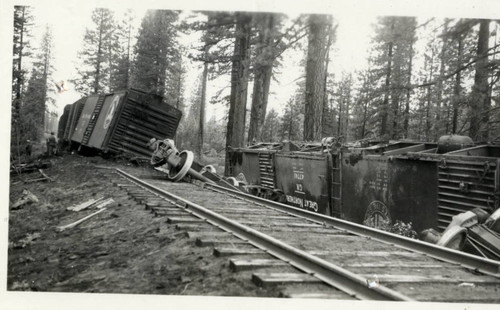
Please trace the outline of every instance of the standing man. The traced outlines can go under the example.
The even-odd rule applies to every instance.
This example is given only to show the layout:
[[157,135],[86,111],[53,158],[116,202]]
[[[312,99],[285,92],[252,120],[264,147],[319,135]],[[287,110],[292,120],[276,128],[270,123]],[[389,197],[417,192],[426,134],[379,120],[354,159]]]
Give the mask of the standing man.
[[57,144],[57,140],[54,134],[54,132],[51,132],[51,134],[47,140],[47,152],[49,157],[50,157],[56,154]]
[[29,139],[27,140],[26,141],[26,145],[25,149],[26,157],[27,162],[31,161],[32,147],[31,141]]

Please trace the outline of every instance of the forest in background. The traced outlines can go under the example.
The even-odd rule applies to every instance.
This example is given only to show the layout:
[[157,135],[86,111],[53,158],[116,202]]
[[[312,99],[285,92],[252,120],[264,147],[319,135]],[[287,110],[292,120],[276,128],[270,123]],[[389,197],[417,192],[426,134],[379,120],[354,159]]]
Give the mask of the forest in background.
[[[385,16],[378,18],[374,26],[366,69],[334,75],[328,70],[336,60],[332,51],[341,47],[336,45],[337,20],[329,15],[303,14],[290,19],[286,14],[234,12],[191,12],[187,14],[170,10],[148,10],[136,30],[133,25],[134,15],[131,10],[117,17],[111,9],[97,8],[92,13],[92,23],[87,26],[80,49],[76,75],[71,81],[82,96],[132,87],[164,96],[166,102],[182,110],[184,115],[175,140],[181,149],[191,149],[200,155],[213,149],[219,153],[254,142],[303,141],[319,141],[324,137],[337,136],[346,141],[374,138],[383,140],[404,139],[435,141],[443,134],[469,135],[477,142],[489,142],[497,140],[500,134],[499,43],[499,20],[471,19],[452,19]],[[36,49],[30,39],[30,29],[35,21],[30,13],[30,7],[16,6],[14,10],[12,97],[12,142],[28,139],[39,140],[43,137],[45,115],[57,91],[64,91],[64,86],[53,80],[53,45],[50,25]],[[276,91],[274,80],[287,70],[282,55],[292,50],[304,70],[287,102],[281,103],[281,110],[268,109],[269,93]],[[207,105],[215,102],[224,103],[227,108],[227,116],[221,121],[205,118]],[[186,58],[199,63],[201,73],[194,85],[186,84]],[[215,80],[226,76],[230,81],[230,88],[217,89],[217,95],[207,99],[207,88],[216,87]],[[199,42],[192,46],[182,45],[181,35],[194,33],[200,36]],[[32,66],[27,70],[26,59],[32,58]]]

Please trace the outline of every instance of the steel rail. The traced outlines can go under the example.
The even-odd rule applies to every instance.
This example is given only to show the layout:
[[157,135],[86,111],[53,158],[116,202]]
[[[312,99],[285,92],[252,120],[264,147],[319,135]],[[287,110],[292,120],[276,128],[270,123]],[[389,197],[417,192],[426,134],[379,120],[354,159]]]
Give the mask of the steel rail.
[[181,197],[158,188],[127,173],[119,169],[115,169],[119,174],[152,192],[165,197],[178,206],[189,210],[192,214],[204,219],[208,222],[221,228],[263,250],[267,253],[276,257],[338,289],[358,299],[375,300],[414,301],[413,299],[398,292],[381,285],[371,288],[367,285],[369,280],[349,271],[310,254],[306,252],[295,248],[281,241],[218,214]]
[[205,183],[203,187],[216,191],[230,193],[235,196],[279,210],[331,226],[338,229],[345,230],[352,233],[395,245],[402,248],[427,255],[434,258],[448,262],[458,264],[464,267],[478,271],[485,274],[500,278],[500,262],[466,253],[418,240],[405,237],[344,220],[327,216],[269,200],[241,192],[228,189],[217,185]]

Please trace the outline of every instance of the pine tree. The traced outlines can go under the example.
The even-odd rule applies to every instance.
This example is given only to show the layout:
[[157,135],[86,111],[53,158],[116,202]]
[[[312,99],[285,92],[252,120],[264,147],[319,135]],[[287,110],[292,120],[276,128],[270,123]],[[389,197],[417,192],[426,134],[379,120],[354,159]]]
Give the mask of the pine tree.
[[225,147],[225,134],[226,126],[222,122],[218,122],[213,115],[206,124],[205,139],[205,143],[210,149],[214,149],[218,153],[224,152]]
[[265,120],[263,124],[262,133],[262,140],[268,142],[276,142],[280,140],[279,138],[280,124],[280,119],[278,113],[273,109],[271,109],[267,114]]
[[[279,136],[282,142],[284,140],[293,141],[298,141],[302,139],[303,135],[303,120],[304,116],[303,111],[303,103],[293,98],[289,100],[284,108],[284,113],[281,119],[279,130]],[[263,126],[263,131],[267,127]],[[269,139],[264,141],[270,141]]]
[[73,81],[76,90],[81,93],[87,95],[93,93],[106,92],[110,92],[111,82],[110,84],[113,62],[113,56],[116,51],[116,42],[115,29],[116,27],[112,11],[104,8],[95,8],[92,13],[93,28],[87,28],[84,37],[83,46],[78,55],[81,63],[77,68],[77,76]]
[[252,64],[253,79],[254,83],[253,88],[250,121],[248,133],[248,141],[257,140],[261,140],[260,134],[267,110],[267,106],[273,72],[279,70],[281,56],[287,49],[299,47],[301,40],[308,34],[306,25],[306,15],[301,15],[288,23],[285,22],[285,16],[280,14],[260,13],[254,16],[254,24],[255,40]]
[[111,59],[110,66],[111,66],[110,75],[110,86],[111,90],[117,90],[129,88],[131,82],[132,52],[132,41],[134,33],[134,29],[133,25],[135,18],[131,9],[128,9],[120,23],[117,24],[117,28],[113,35],[113,44],[109,47]]
[[308,46],[306,69],[305,104],[304,133],[304,140],[309,142],[321,139],[323,117],[322,116],[325,99],[325,84],[327,71],[326,68],[327,52],[329,47],[332,25],[332,17],[325,15],[310,15],[308,23],[309,27]]
[[17,122],[19,118],[22,104],[22,98],[26,72],[23,65],[25,59],[31,55],[29,40],[32,23],[31,8],[26,6],[14,6],[14,21],[13,44],[13,56],[12,91],[13,91],[12,98],[13,102],[12,106],[13,110],[12,117],[13,122]]
[[413,50],[413,44],[416,40],[415,35],[417,26],[415,17],[397,17],[389,16],[380,18],[379,17],[373,40],[374,55],[371,61],[373,66],[371,74],[379,88],[379,93],[382,97],[378,99],[379,135],[384,139],[388,139],[397,138],[406,135],[405,130],[405,121],[409,118],[410,91],[409,93],[412,72]]
[[268,97],[275,55],[274,46],[274,36],[276,36],[276,18],[275,14],[262,14],[254,18],[258,33],[256,48],[256,55],[253,61],[254,82],[253,89],[251,111],[249,128],[248,133],[248,141],[260,140],[260,130],[264,121],[264,117],[266,113]]
[[[133,87],[144,91],[161,95],[168,95],[167,90],[167,84],[171,84],[181,72],[176,71],[176,66],[180,58],[177,40],[177,30],[174,24],[178,18],[178,12],[167,10],[148,10],[142,21],[134,51],[135,57],[132,83]],[[167,78],[171,79],[169,82]]]
[[52,74],[54,70],[52,63],[53,63],[53,43],[52,30],[47,26],[46,30],[42,38],[39,51],[37,55],[37,61],[33,62],[33,67],[26,92],[25,97],[25,102],[22,108],[22,118],[21,120],[26,138],[34,140],[38,140],[42,139],[43,135],[45,119],[45,115],[55,103],[54,94],[55,94],[54,87],[52,80]]
[[470,109],[470,125],[469,134],[474,141],[487,141],[489,137],[489,129],[488,125],[489,117],[489,111],[490,105],[488,96],[489,92],[488,77],[489,79],[488,60],[489,36],[490,36],[489,29],[490,20],[481,20],[477,42],[476,57],[474,83],[471,94]]
[[24,138],[20,136],[23,134],[20,122],[21,120],[21,110],[24,100],[23,96],[26,79],[26,72],[23,64],[25,59],[31,55],[29,40],[32,23],[32,19],[30,7],[24,6],[14,6],[14,29],[13,36],[12,89],[11,122],[12,126],[11,135],[11,154],[16,154],[20,161],[20,140]]
[[249,58],[250,46],[251,24],[252,16],[245,13],[237,13],[236,17],[235,40],[232,65],[230,103],[228,118],[226,137],[226,158],[225,173],[229,174],[229,152],[230,148],[237,148],[244,145],[245,135],[246,110],[249,70]]

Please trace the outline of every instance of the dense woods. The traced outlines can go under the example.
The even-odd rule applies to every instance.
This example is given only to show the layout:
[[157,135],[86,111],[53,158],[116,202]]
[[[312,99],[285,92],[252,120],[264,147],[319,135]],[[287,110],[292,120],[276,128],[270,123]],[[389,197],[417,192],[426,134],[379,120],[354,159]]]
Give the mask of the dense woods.
[[[220,154],[225,150],[257,142],[274,142],[286,140],[319,141],[326,136],[339,136],[345,141],[373,138],[385,140],[404,139],[435,141],[443,134],[469,135],[476,141],[494,141],[500,135],[499,86],[500,73],[499,20],[422,18],[386,16],[378,18],[372,28],[371,42],[364,68],[356,71],[336,73],[332,69],[337,64],[336,51],[343,48],[337,44],[337,31],[342,25],[332,16],[316,14],[291,17],[281,14],[233,12],[181,12],[166,10],[148,10],[142,18],[129,10],[119,16],[109,9],[98,8],[92,12],[91,23],[87,25],[78,55],[76,73],[72,80],[76,90],[83,95],[132,87],[162,95],[166,102],[183,110],[184,116],[176,138],[181,148],[190,148],[200,156],[212,150]],[[33,22],[29,7],[14,8],[12,98],[13,132],[22,138],[39,139],[43,136],[43,117],[46,107],[54,102],[55,83],[52,79],[52,39],[50,26],[36,49],[30,46],[30,28]],[[286,53],[302,68],[302,74],[294,81],[295,89],[284,102],[269,102],[270,94],[280,92],[280,79],[288,72],[282,56]],[[224,105],[227,113],[219,117],[205,117],[212,103]],[[197,43],[185,45],[182,37],[198,35]],[[195,83],[187,83],[186,78],[195,71],[199,75]],[[36,58],[29,66],[25,65],[26,58]]]

